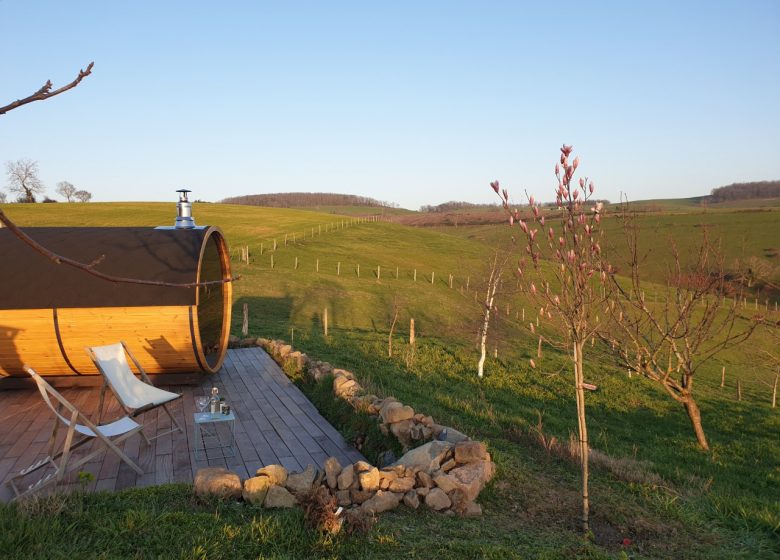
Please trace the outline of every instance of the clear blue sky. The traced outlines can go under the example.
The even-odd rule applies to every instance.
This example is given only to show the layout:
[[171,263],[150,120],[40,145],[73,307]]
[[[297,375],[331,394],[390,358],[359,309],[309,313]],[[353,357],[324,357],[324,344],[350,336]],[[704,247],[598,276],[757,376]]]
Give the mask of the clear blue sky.
[[320,191],[362,194],[411,208],[452,200],[495,202],[487,183],[497,178],[519,198],[524,188],[545,200],[553,198],[553,168],[561,143],[573,144],[601,197],[617,200],[622,190],[632,199],[695,196],[736,181],[780,179],[780,1],[716,2],[458,2],[453,0],[374,2],[148,2],[0,0],[0,105],[34,92],[47,78],[61,86],[94,59],[94,72],[78,88],[48,101],[31,104],[0,117],[0,160],[36,159],[51,197],[57,182],[65,179],[93,193],[95,200],[173,200],[175,188],[189,187],[197,198],[215,201],[227,196],[265,192]]

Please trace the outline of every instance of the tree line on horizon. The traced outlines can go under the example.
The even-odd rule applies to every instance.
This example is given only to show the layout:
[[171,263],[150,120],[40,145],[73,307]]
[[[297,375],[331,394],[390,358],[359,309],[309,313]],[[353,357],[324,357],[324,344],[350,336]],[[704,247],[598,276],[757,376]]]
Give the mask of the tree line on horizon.
[[719,202],[749,199],[780,198],[780,180],[774,181],[765,181],[741,183],[735,183],[713,189],[709,197],[707,197],[710,202]]
[[283,208],[313,207],[324,206],[363,206],[381,208],[395,208],[399,205],[390,202],[380,201],[370,197],[347,194],[307,192],[291,192],[289,193],[275,193],[247,195],[228,197],[219,202],[227,204],[236,204]]

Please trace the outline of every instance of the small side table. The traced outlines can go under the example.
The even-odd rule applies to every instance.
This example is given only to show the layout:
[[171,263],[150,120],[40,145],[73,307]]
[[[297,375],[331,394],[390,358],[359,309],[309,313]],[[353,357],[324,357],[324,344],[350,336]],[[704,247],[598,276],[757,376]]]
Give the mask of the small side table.
[[194,451],[196,460],[202,460],[220,458],[231,458],[235,456],[235,416],[232,410],[229,414],[202,412],[194,413],[194,436],[195,447]]

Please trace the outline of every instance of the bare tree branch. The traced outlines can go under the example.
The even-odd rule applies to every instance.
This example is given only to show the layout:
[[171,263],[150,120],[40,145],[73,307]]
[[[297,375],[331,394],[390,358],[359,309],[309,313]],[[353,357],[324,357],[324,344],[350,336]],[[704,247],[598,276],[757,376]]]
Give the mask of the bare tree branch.
[[23,105],[36,101],[43,100],[56,96],[75,87],[87,76],[91,74],[95,62],[91,62],[85,70],[80,70],[78,76],[70,83],[56,90],[51,91],[53,84],[49,79],[41,88],[31,95],[25,98],[17,100],[7,105],[0,108],[0,116]]
[[119,277],[103,273],[93,269],[106,257],[102,255],[89,264],[85,264],[58,254],[41,245],[25,233],[0,210],[0,220],[15,236],[40,254],[57,264],[65,264],[84,271],[94,276],[110,282],[181,288],[192,288],[204,286],[223,284],[239,280],[242,276],[234,276],[227,279],[205,282],[183,283],[175,283]]

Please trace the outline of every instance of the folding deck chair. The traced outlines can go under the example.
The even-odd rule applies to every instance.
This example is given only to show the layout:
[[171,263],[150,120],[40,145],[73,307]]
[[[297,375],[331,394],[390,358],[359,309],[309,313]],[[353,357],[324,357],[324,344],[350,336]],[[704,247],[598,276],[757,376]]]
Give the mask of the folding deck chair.
[[[181,397],[180,394],[169,392],[154,386],[143,368],[123,341],[112,345],[92,347],[87,347],[86,351],[97,368],[103,374],[104,382],[101,390],[98,411],[98,422],[101,418],[106,388],[109,387],[126,413],[132,418],[136,417],[145,412],[161,406],[170,418],[174,427],[170,430],[156,435],[150,439],[142,430],[142,436],[147,444],[158,437],[178,431],[182,432],[182,428],[171,413],[166,404]],[[126,356],[130,358],[138,370],[141,380],[136,377],[129,365]]]
[[[13,501],[41,489],[53,482],[60,482],[65,475],[74,471],[104,451],[102,445],[74,463],[68,463],[73,451],[85,443],[99,440],[141,476],[144,471],[117,447],[117,444],[142,430],[142,426],[127,416],[103,425],[96,425],[58,392],[28,365],[23,366],[36,383],[44,401],[60,421],[68,428],[63,444],[62,450],[54,454],[58,424],[56,424],[50,441],[49,455],[17,473],[8,479],[6,483],[10,486],[14,493]],[[18,485],[25,477],[45,467],[52,467],[54,471],[40,478],[25,488],[20,489]],[[54,398],[59,403],[56,409],[50,397]],[[75,442],[77,431],[80,437]],[[65,409],[65,417],[60,413]]]

